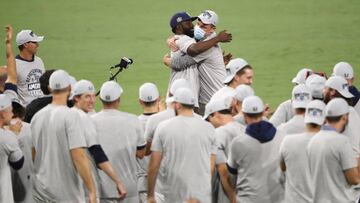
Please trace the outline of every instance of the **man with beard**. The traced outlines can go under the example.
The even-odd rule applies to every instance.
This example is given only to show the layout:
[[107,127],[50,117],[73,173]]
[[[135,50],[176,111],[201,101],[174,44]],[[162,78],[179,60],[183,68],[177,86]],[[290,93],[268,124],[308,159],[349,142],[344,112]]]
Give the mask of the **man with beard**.
[[358,156],[352,149],[349,139],[341,134],[344,130],[349,120],[349,107],[346,101],[341,98],[334,98],[326,106],[325,112],[327,124],[323,126],[319,133],[316,134],[310,141],[307,148],[308,155],[313,189],[313,202],[355,202],[356,199],[351,190],[351,185],[356,185],[360,183]]
[[[348,88],[348,84],[346,80],[343,78],[339,76],[332,76],[326,81],[324,91],[324,102],[327,103],[331,100],[335,98],[341,98],[345,99],[349,103],[353,97],[353,95],[349,92]],[[349,123],[343,134],[349,137],[351,145],[353,146],[354,150],[359,151],[360,145],[360,134],[359,136],[360,128],[360,118],[354,108],[350,106],[349,109],[349,115],[348,117]]]
[[[171,19],[170,24],[176,40],[171,55],[164,60],[165,64],[171,67],[173,71],[170,81],[170,85],[173,80],[181,77],[187,79],[190,83],[195,95],[196,100],[199,100],[199,113],[203,114],[206,104],[210,99],[213,94],[223,86],[223,81],[225,78],[225,68],[224,61],[221,49],[218,44],[220,42],[230,42],[232,39],[232,35],[223,31],[216,35],[215,31],[218,18],[215,12],[211,11],[205,11],[197,17],[191,18],[189,15],[183,12],[175,14]],[[194,40],[194,27],[191,21],[196,19],[200,19],[195,29],[197,30],[196,35]],[[196,107],[198,102],[196,101]],[[200,97],[198,98],[199,93]]]

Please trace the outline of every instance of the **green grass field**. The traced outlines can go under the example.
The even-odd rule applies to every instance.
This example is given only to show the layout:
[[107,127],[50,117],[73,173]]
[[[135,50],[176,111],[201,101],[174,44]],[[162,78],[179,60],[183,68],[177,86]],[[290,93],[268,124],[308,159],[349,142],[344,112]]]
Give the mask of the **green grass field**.
[[[45,37],[38,54],[43,60],[47,69],[54,68],[63,68],[78,79],[90,79],[98,89],[108,77],[108,68],[119,61],[121,55],[133,58],[135,63],[117,78],[124,90],[121,109],[137,114],[141,112],[137,102],[139,86],[145,82],[155,82],[159,87],[162,95],[166,93],[169,71],[162,63],[162,57],[168,50],[164,42],[171,33],[169,26],[169,19],[174,12],[186,10],[193,15],[198,15],[202,10],[209,9],[216,11],[221,19],[217,30],[226,29],[233,34],[233,42],[221,46],[227,52],[231,52],[234,57],[244,57],[255,69],[254,89],[273,109],[282,101],[290,97],[292,86],[290,81],[300,68],[307,67],[330,74],[333,66],[337,62],[343,60],[351,63],[356,73],[360,75],[360,0],[305,0],[301,1],[287,0],[267,0],[195,1],[172,1],[168,0],[146,1],[126,1],[112,0],[100,1],[88,0],[64,1],[23,0],[15,1],[1,0],[0,25],[12,24],[16,33],[22,29],[28,28]],[[0,63],[5,64],[5,55],[0,54]],[[4,32],[0,32],[0,38],[4,39]],[[0,43],[1,49],[4,50],[4,44]],[[360,86],[359,79],[355,85]]]

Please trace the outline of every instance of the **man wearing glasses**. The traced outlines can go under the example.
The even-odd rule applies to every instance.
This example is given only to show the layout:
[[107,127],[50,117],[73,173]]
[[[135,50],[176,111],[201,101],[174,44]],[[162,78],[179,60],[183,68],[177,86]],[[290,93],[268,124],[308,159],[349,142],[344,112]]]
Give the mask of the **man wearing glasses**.
[[30,30],[22,30],[17,34],[16,39],[16,43],[19,49],[20,53],[16,56],[17,78],[18,90],[19,98],[24,106],[28,105],[33,99],[38,98],[43,96],[40,86],[39,78],[45,71],[44,65],[42,59],[36,56],[37,51],[39,46],[39,42],[43,41],[44,36],[38,36]]

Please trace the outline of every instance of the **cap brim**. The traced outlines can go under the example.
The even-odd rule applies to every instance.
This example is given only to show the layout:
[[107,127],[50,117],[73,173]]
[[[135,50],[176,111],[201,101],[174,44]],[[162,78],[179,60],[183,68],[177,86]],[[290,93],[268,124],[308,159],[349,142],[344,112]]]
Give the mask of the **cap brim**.
[[230,75],[232,76],[227,76],[223,82],[225,84],[230,83],[228,82],[232,82],[230,81],[236,76],[234,75]]
[[292,80],[292,83],[298,83],[298,81],[296,77],[295,76]]
[[202,117],[203,120],[207,120],[209,116],[210,115],[206,114]]
[[30,41],[36,42],[40,42],[43,41],[44,37],[45,36],[39,36],[35,38]]
[[353,98],[354,96],[354,95],[347,91],[339,91],[340,94],[346,98]]
[[174,97],[172,95],[170,98],[169,96],[166,100],[166,103],[170,103],[174,102]]

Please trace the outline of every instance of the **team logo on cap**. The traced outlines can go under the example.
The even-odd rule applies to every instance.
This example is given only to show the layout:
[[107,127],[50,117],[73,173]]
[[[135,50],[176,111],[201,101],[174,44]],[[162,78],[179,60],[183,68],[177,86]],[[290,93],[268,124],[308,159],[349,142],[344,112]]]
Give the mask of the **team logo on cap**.
[[34,34],[32,30],[29,34],[30,36],[34,37]]
[[255,112],[258,111],[258,107],[255,106],[251,109]]
[[95,89],[91,86],[89,86],[88,89],[89,91],[93,91]]
[[111,99],[110,95],[106,95],[105,98],[106,100],[110,100]]
[[179,17],[175,20],[179,23],[180,22],[182,22],[183,18],[182,17]]
[[310,95],[307,93],[296,93],[295,95],[294,93],[295,100],[301,100],[299,101],[309,100],[310,99]]
[[55,86],[56,89],[60,89],[61,88],[61,84],[60,83],[56,83]]
[[202,16],[208,18],[209,19],[213,16],[207,11],[204,11],[202,14]]
[[345,89],[349,88],[348,87],[348,84],[346,83],[344,84],[342,84],[342,88]]
[[308,114],[314,117],[321,116],[323,115],[323,111],[319,109],[313,108],[309,108],[308,110]]
[[148,100],[150,101],[154,98],[152,96],[148,96],[147,99]]
[[344,73],[344,77],[347,78],[349,77],[349,73]]

